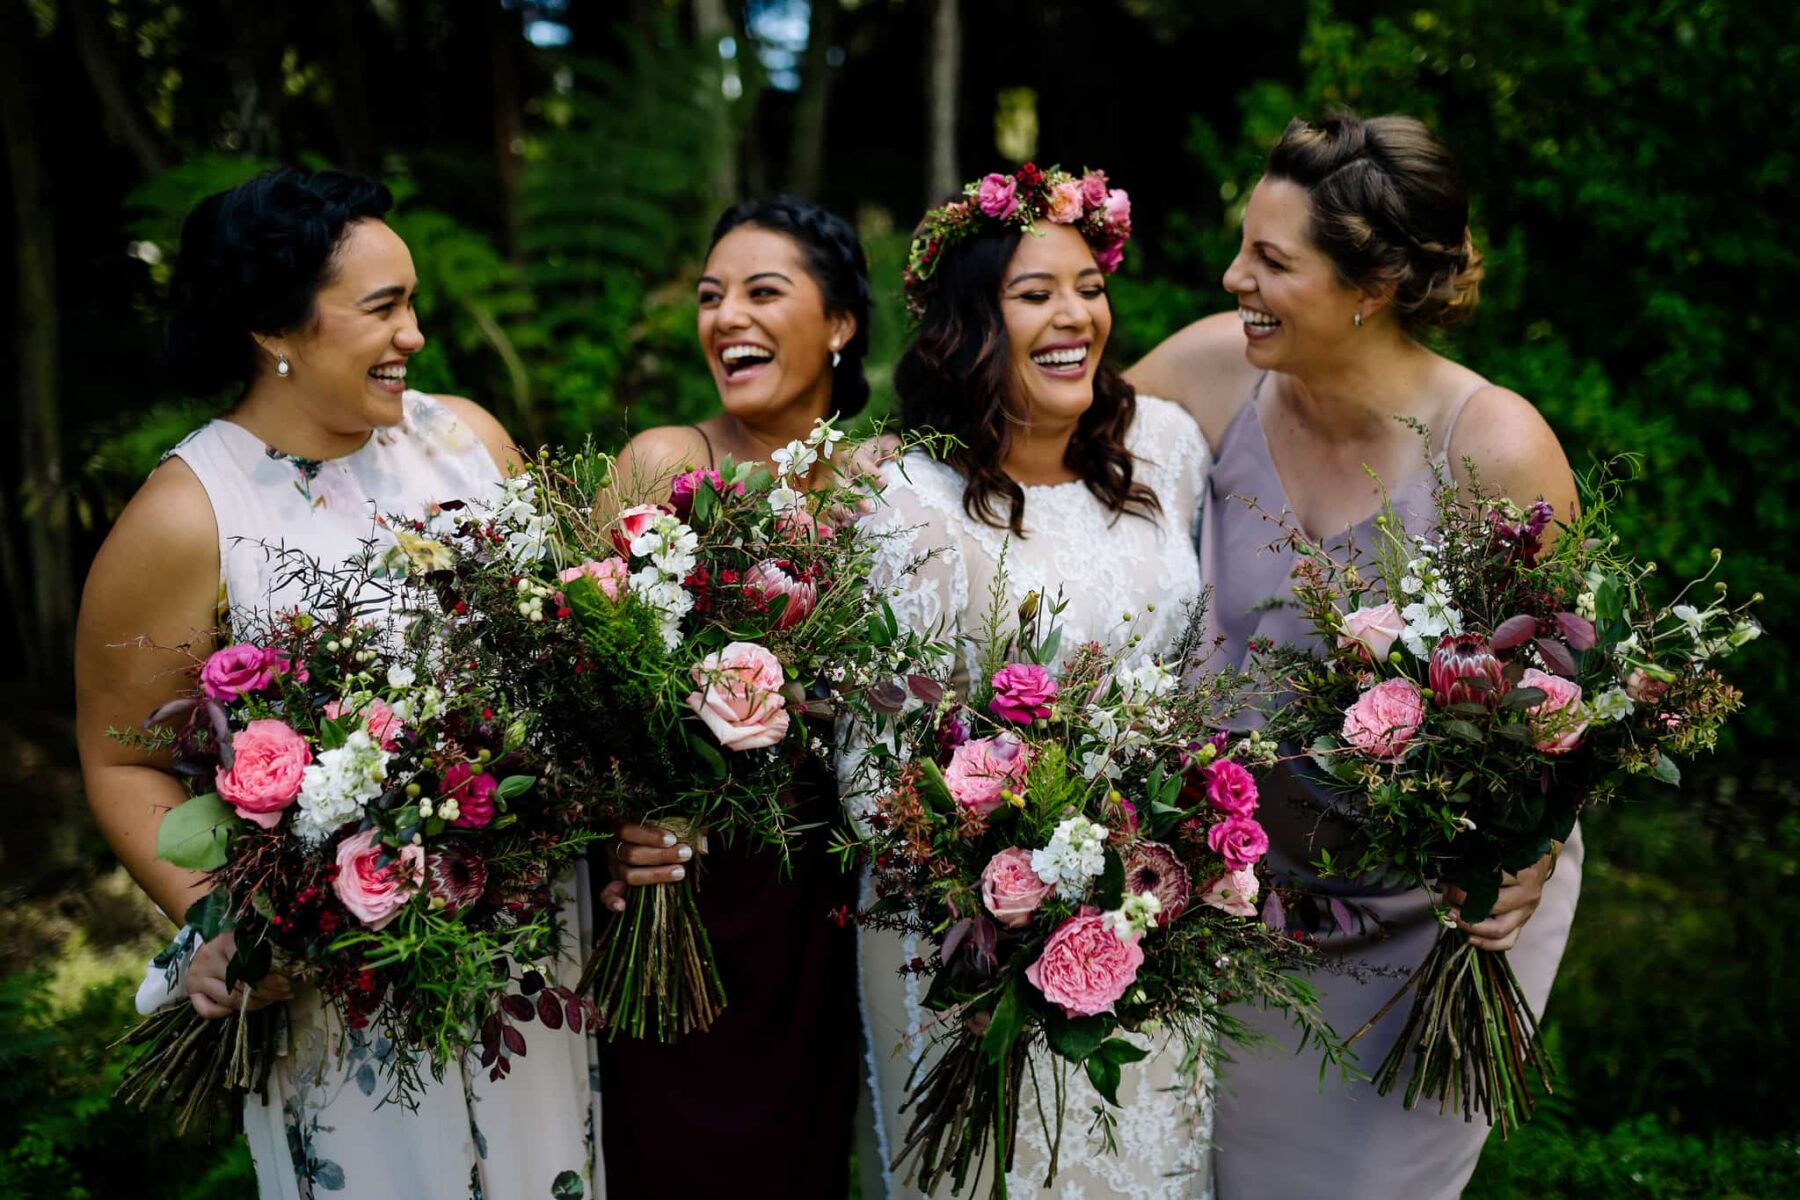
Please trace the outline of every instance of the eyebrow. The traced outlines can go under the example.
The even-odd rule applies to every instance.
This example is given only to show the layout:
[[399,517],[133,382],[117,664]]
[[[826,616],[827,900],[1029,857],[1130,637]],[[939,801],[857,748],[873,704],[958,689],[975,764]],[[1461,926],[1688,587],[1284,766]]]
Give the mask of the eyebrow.
[[[1008,281],[1006,285],[1009,289],[1023,282],[1031,280],[1045,279],[1054,281],[1055,277],[1053,273],[1045,271],[1022,273]],[[1077,279],[1090,275],[1099,275],[1103,274],[1097,266],[1085,268],[1076,274]]]
[[1252,243],[1253,247],[1263,251],[1272,251],[1283,258],[1292,260],[1293,254],[1276,244],[1265,240],[1259,240]]
[[[747,276],[744,282],[748,283],[767,278],[777,279],[792,286],[792,280],[781,272],[767,271]],[[700,277],[695,285],[710,284],[720,287],[724,286],[721,280],[709,275]]]
[[367,305],[379,300],[383,301],[397,298],[407,294],[408,288],[402,285],[395,284],[378,289],[365,296],[358,303],[362,305]]

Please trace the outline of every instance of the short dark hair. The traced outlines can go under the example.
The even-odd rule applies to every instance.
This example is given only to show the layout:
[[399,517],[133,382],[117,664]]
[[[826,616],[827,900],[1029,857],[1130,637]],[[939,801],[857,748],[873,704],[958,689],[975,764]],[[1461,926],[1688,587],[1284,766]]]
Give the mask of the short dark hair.
[[181,386],[192,395],[213,395],[233,384],[246,385],[256,376],[259,352],[251,334],[272,334],[300,328],[313,318],[316,293],[333,278],[333,258],[349,226],[360,219],[384,217],[393,204],[387,187],[360,176],[336,170],[309,171],[283,167],[202,200],[184,220],[172,284],[172,309],[164,336],[168,365]]
[[854,228],[843,218],[813,202],[783,194],[767,200],[741,202],[724,212],[714,226],[708,250],[738,227],[749,226],[787,235],[801,247],[804,267],[822,293],[827,312],[848,314],[855,320],[855,332],[839,353],[839,361],[832,374],[832,407],[843,417],[854,416],[864,408],[871,393],[862,366],[870,344],[870,291],[865,253]]
[[1365,120],[1346,110],[1319,121],[1293,119],[1270,155],[1265,177],[1290,181],[1307,191],[1312,207],[1312,241],[1332,260],[1342,280],[1355,285],[1384,284],[1393,287],[1393,308],[1408,331],[1452,325],[1470,315],[1477,304],[1484,265],[1468,227],[1470,198],[1451,152],[1422,122],[1394,114]]

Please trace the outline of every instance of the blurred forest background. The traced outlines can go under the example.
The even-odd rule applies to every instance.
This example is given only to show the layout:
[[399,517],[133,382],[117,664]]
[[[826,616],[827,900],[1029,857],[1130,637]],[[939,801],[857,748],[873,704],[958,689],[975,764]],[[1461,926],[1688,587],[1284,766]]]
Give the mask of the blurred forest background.
[[1731,745],[1687,770],[1683,790],[1588,816],[1589,871],[1572,944],[1546,1017],[1563,1076],[1533,1126],[1488,1152],[1470,1197],[1764,1197],[1800,1195],[1800,994],[1790,956],[1800,918],[1800,796],[1794,781],[1793,549],[1800,415],[1793,193],[1800,173],[1800,6],[1736,0],[809,0],[0,0],[0,90],[11,236],[0,242],[10,423],[0,447],[0,564],[9,618],[0,636],[0,757],[11,774],[0,836],[0,1196],[245,1196],[249,1162],[226,1131],[179,1151],[165,1122],[111,1104],[117,1064],[105,1045],[126,1023],[131,988],[166,929],[113,864],[84,812],[71,732],[69,644],[81,577],[111,518],[164,451],[225,401],[177,394],[158,368],[159,318],[181,215],[197,199],[278,161],[341,166],[380,176],[402,200],[393,219],[419,266],[427,348],[412,364],[413,386],[480,398],[526,443],[595,437],[615,445],[636,427],[703,416],[715,398],[694,340],[693,288],[712,218],[732,198],[789,189],[853,217],[868,243],[879,302],[869,371],[881,411],[905,331],[897,284],[908,231],[923,208],[966,177],[1023,159],[1105,167],[1132,195],[1138,233],[1114,292],[1117,360],[1127,364],[1184,323],[1231,305],[1217,284],[1263,155],[1290,116],[1342,105],[1421,116],[1461,155],[1490,269],[1480,314],[1446,349],[1539,403],[1580,468],[1630,451],[1644,468],[1619,517],[1639,550],[1685,578],[1721,546],[1734,591],[1762,590],[1768,635],[1731,664],[1750,706]]

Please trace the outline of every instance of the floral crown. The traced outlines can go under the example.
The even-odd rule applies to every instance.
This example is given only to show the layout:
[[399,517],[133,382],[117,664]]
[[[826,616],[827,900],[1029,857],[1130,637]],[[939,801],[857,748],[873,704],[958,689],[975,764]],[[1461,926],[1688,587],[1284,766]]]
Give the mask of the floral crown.
[[1099,270],[1110,275],[1120,265],[1131,230],[1129,195],[1122,189],[1109,188],[1106,173],[1088,168],[1079,178],[1054,166],[1046,171],[1029,162],[1010,175],[994,173],[963,187],[963,198],[929,211],[920,223],[910,247],[903,283],[908,308],[915,319],[922,318],[938,267],[945,253],[958,243],[992,226],[1015,227],[1031,233],[1039,220],[1072,226],[1091,244]]

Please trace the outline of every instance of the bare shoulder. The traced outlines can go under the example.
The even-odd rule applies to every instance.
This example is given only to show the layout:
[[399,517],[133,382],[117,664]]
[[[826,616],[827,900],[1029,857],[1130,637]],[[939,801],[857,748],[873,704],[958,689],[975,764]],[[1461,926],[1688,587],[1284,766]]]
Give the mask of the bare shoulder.
[[1485,490],[1525,503],[1541,498],[1549,500],[1560,514],[1572,510],[1576,494],[1572,472],[1563,448],[1551,427],[1531,401],[1504,387],[1489,386],[1473,395],[1456,423],[1448,450],[1453,475],[1461,482],[1467,482],[1470,465]]
[[681,471],[706,466],[712,458],[706,440],[695,426],[671,426],[652,427],[635,434],[618,455],[619,472],[628,485],[661,485]]
[[197,476],[180,457],[170,457],[156,468],[121,512],[103,546],[102,555],[134,562],[165,564],[178,570],[194,564],[209,565],[216,575],[218,556],[218,527],[209,496]]
[[506,476],[513,474],[524,466],[524,460],[514,440],[497,418],[477,402],[465,397],[441,394],[430,397],[448,409],[481,440],[496,464]]
[[1126,378],[1143,394],[1161,397],[1179,403],[1199,424],[1210,446],[1215,447],[1252,386],[1258,372],[1244,358],[1244,337],[1239,319],[1232,313],[1220,313],[1198,320],[1170,336],[1126,372]]
[[84,590],[79,624],[83,641],[93,635],[105,640],[123,633],[180,641],[210,627],[218,596],[219,556],[217,524],[208,495],[197,477],[179,458],[171,458],[157,468],[124,509],[95,557]]

